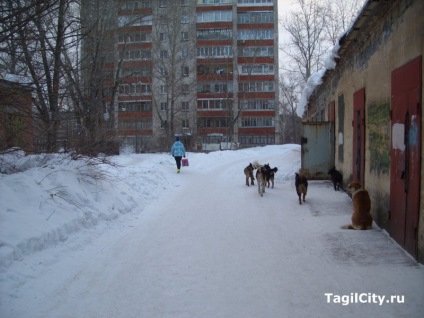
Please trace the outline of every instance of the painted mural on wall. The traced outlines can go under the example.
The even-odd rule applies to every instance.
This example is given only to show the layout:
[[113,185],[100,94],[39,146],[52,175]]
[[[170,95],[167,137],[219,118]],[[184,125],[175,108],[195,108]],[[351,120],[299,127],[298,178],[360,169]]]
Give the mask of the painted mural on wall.
[[389,174],[390,168],[390,104],[389,101],[378,104],[373,104],[368,107],[368,126],[369,140],[370,162],[370,168],[372,173],[381,174]]

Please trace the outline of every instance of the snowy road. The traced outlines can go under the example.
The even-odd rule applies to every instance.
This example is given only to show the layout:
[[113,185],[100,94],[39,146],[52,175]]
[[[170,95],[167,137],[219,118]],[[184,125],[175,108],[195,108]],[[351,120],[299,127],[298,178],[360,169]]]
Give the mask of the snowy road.
[[[261,161],[279,167],[275,188],[267,190],[262,198],[258,195],[256,187],[245,187],[241,169],[249,162],[242,156],[221,156],[214,165],[202,166],[195,155],[191,156],[192,165],[173,178],[166,190],[147,206],[142,214],[126,216],[97,235],[87,234],[67,247],[41,252],[14,266],[32,266],[35,274],[25,284],[26,293],[16,291],[16,298],[9,298],[0,317],[144,317],[148,318],[179,317],[222,318],[336,317],[420,317],[424,309],[424,268],[409,257],[379,228],[362,232],[339,229],[350,220],[351,202],[347,195],[333,190],[329,182],[311,181],[306,204],[298,206],[292,180],[287,179],[298,162],[291,157],[272,152],[259,157]],[[52,264],[44,264],[40,270],[36,263],[41,259]],[[164,167],[175,174],[173,164]],[[394,304],[389,303],[392,295],[405,298],[394,298]]]

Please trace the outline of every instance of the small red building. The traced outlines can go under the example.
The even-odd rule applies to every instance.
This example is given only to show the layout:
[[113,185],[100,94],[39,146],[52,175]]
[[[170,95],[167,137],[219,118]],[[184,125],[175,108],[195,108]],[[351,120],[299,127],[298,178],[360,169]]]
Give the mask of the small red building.
[[0,151],[13,147],[17,147],[21,148],[26,152],[31,152],[33,143],[32,110],[32,106],[31,87],[19,78],[12,76],[6,76],[4,77],[0,77]]

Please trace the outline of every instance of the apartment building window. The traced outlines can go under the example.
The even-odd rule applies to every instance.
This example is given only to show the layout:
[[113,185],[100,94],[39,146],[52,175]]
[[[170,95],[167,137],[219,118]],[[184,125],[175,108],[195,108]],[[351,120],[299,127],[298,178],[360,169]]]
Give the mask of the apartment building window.
[[139,5],[140,3],[141,8],[151,8],[151,2],[150,0],[148,1],[138,1]]
[[167,1],[169,0],[159,0],[159,7],[161,8],[165,8],[167,5]]
[[119,112],[148,112],[152,111],[152,105],[150,101],[138,101],[136,102],[119,102],[118,104],[118,108]]
[[273,110],[275,107],[275,100],[259,99],[240,99],[239,102],[239,109],[250,110]]
[[118,26],[120,27],[139,26],[148,25],[152,25],[152,16],[150,15],[140,16],[142,15],[130,15],[128,16],[118,16]]
[[159,38],[161,42],[167,41],[168,38],[167,33],[165,33],[161,32],[160,34],[159,32]]
[[209,106],[212,101],[210,100],[197,100],[197,108],[200,109],[209,109],[210,106]]
[[228,127],[228,118],[222,117],[201,117],[199,118],[198,119],[198,128],[224,128]]
[[160,75],[164,76],[168,75],[168,73],[167,69],[163,68],[160,68],[159,73],[160,71]]
[[197,0],[197,4],[232,4],[234,0]]
[[187,119],[183,119],[182,122],[182,128],[184,129],[188,129],[190,127],[189,124],[189,120]]
[[160,94],[166,94],[167,92],[167,86],[165,85],[161,85],[160,88]]
[[198,12],[197,15],[197,22],[201,23],[202,22],[231,22],[232,20],[232,11],[206,11],[204,12]]
[[185,111],[189,111],[189,102],[187,101],[182,101],[181,106],[182,110]]
[[146,77],[151,75],[151,71],[150,67],[133,67],[129,68],[125,67],[121,69],[120,77]]
[[182,15],[181,18],[181,23],[184,24],[188,24],[189,22],[189,16],[187,15]]
[[198,83],[197,90],[198,93],[218,93],[233,92],[233,83],[231,82],[227,82],[225,83],[221,82],[217,83],[211,82],[204,82],[202,83]]
[[243,117],[241,121],[241,127],[274,127],[274,118],[272,117]]
[[244,30],[246,29],[240,29],[242,30],[238,30],[238,40],[263,40],[274,39],[274,29],[250,29]]
[[133,10],[143,8],[151,8],[151,1],[126,1],[121,3],[121,7],[120,8],[124,10]]
[[241,69],[241,73],[244,74],[273,74],[274,70],[274,66],[271,64],[264,64],[262,65],[242,65]]
[[239,91],[242,92],[273,92],[275,91],[274,82],[240,82],[239,85]]
[[166,111],[167,109],[167,102],[161,102],[160,105],[160,110],[162,111]]
[[187,66],[183,66],[182,68],[182,72],[183,76],[187,77],[188,75],[189,77],[189,67]]
[[197,50],[197,57],[202,58],[212,58],[227,57],[231,57],[232,55],[232,50],[231,46],[218,46],[216,47],[198,47]]
[[181,57],[183,58],[187,58],[188,54],[189,51],[187,50],[182,50],[181,53]]
[[263,57],[267,56],[270,57],[274,56],[274,48],[270,46],[268,47],[261,47],[253,46],[251,47],[239,47],[238,50],[238,56],[243,57]]
[[150,84],[144,84],[138,83],[136,84],[120,84],[119,87],[119,93],[125,95],[134,95],[147,94],[151,93],[151,88]]
[[232,39],[232,29],[201,29],[197,30],[196,35],[197,39],[208,40]]
[[189,39],[189,33],[186,31],[182,31],[181,34],[181,40],[184,41],[188,41]]
[[146,33],[140,32],[131,32],[133,33],[121,34],[118,37],[118,42],[121,43],[128,43],[147,42],[151,42],[151,35]]
[[147,130],[152,129],[152,119],[150,118],[144,118],[142,119],[121,119],[118,123],[118,128],[122,130]]
[[254,144],[258,145],[275,144],[275,137],[272,135],[239,135],[239,140],[240,144],[245,145],[254,145]]
[[124,52],[120,51],[119,54],[119,58],[125,60],[147,60],[151,59],[151,51],[149,50],[129,50]]
[[233,100],[231,99],[206,99],[204,100],[198,100],[197,103],[197,107],[198,109],[209,110],[219,110],[226,109],[232,106]]
[[269,23],[273,23],[274,19],[274,12],[270,11],[271,12],[241,12],[237,13],[237,22],[240,24],[254,24]]
[[238,4],[259,4],[263,3],[261,4],[268,3],[274,3],[274,0],[238,0]]
[[231,74],[233,73],[233,69],[232,65],[224,64],[211,64],[213,65],[198,64],[197,71],[198,75],[217,74],[217,75],[226,74]]
[[160,57],[161,59],[165,59],[168,58],[168,51],[166,50],[161,50],[160,53]]

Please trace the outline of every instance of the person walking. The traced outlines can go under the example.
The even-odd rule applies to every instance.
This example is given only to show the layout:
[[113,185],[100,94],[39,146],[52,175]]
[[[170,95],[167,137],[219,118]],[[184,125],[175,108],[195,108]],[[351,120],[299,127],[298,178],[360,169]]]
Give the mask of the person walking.
[[176,162],[177,168],[177,173],[180,173],[182,156],[183,157],[185,157],[185,148],[182,142],[180,141],[179,136],[176,136],[175,141],[171,148],[171,154],[174,158]]

